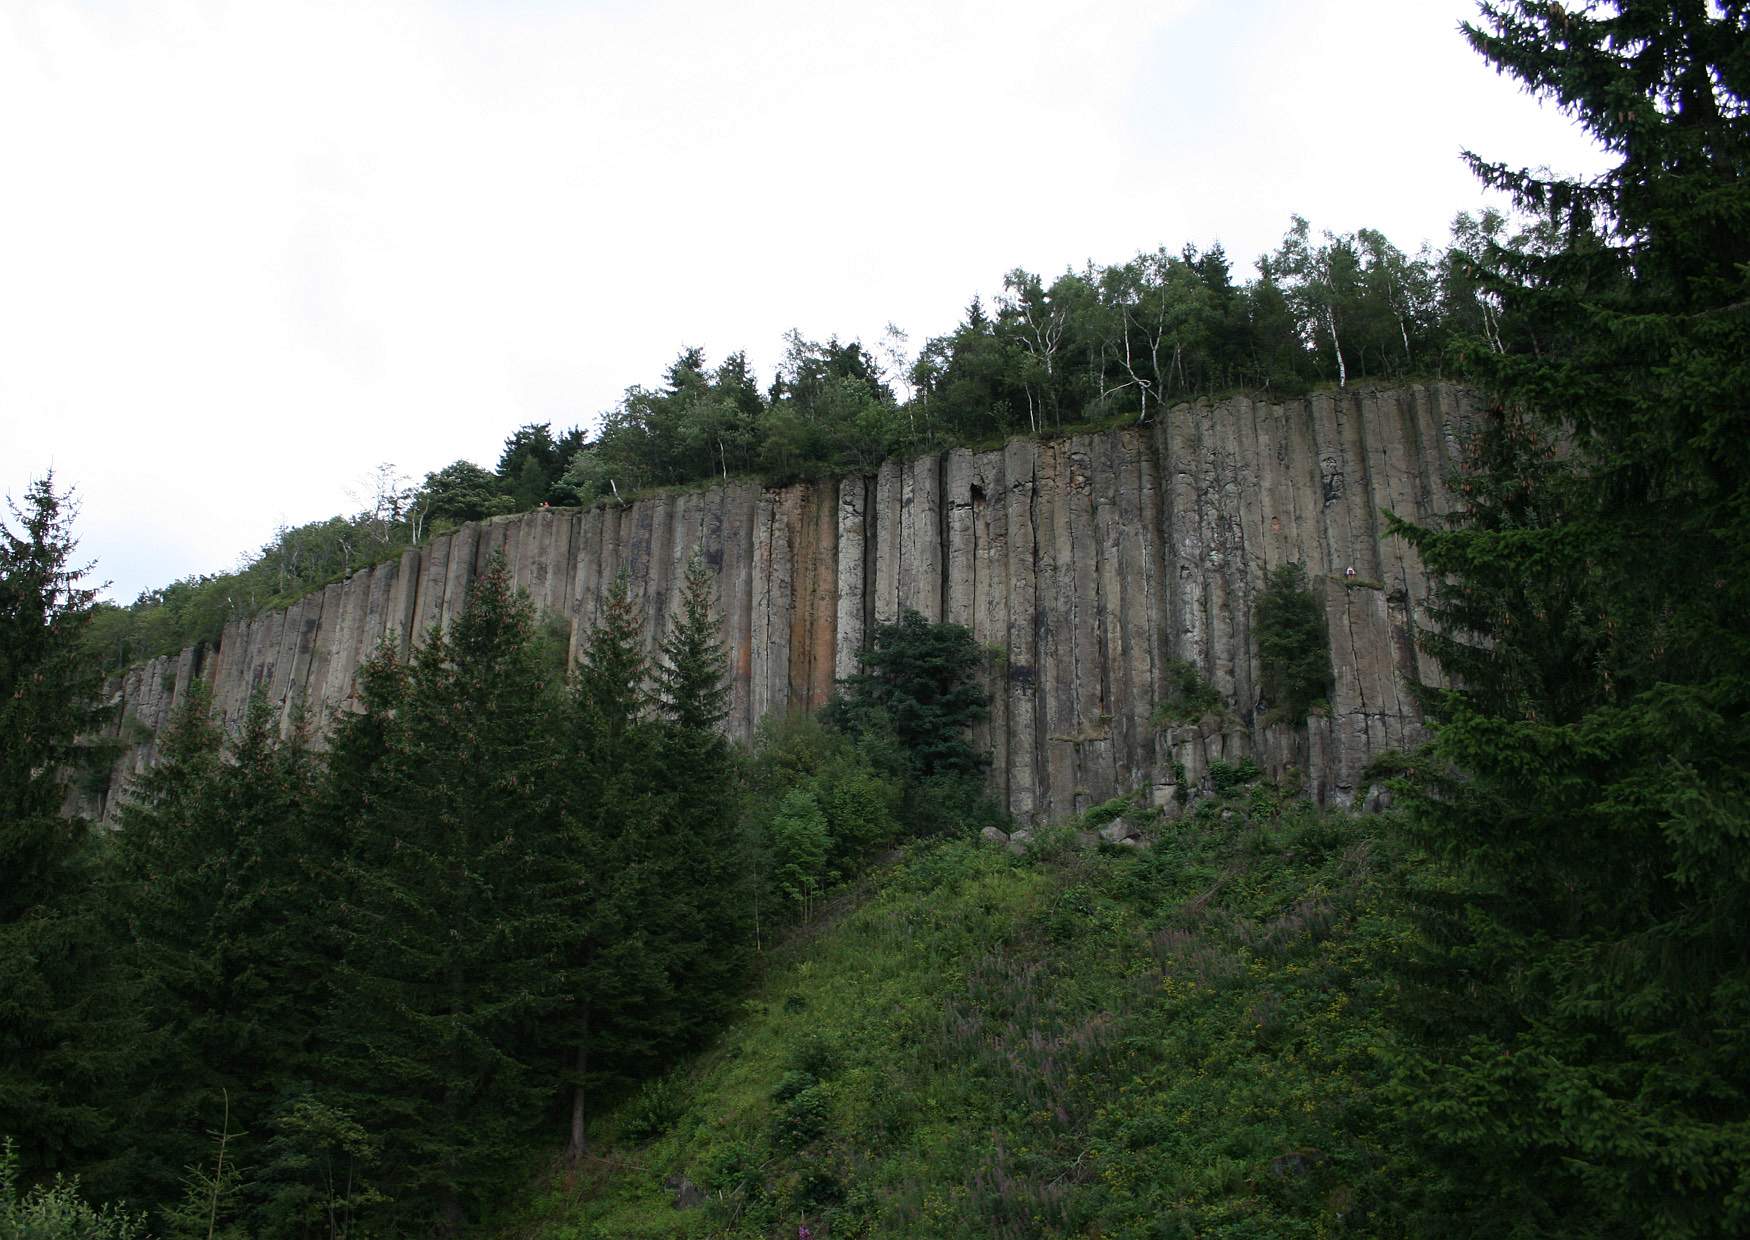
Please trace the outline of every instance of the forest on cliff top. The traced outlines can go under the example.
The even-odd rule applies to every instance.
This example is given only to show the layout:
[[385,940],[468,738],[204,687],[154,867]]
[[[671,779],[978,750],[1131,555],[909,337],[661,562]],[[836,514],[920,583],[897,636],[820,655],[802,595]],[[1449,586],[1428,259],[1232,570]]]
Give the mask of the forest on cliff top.
[[[1618,163],[1586,183],[1471,160],[1538,222],[1533,245],[1482,244],[1469,270],[1500,318],[1456,347],[1489,403],[1469,449],[1460,510],[1429,526],[1393,523],[1439,583],[1425,643],[1451,681],[1423,687],[1428,743],[1377,763],[1395,806],[1364,822],[1320,815],[1240,767],[1212,768],[1189,813],[1169,820],[1125,799],[1001,849],[964,729],[980,710],[965,631],[910,618],[877,633],[825,718],[773,721],[748,753],[718,737],[724,655],[701,571],[655,666],[612,605],[569,673],[496,569],[481,578],[460,620],[402,665],[386,654],[365,673],[361,707],[322,754],[257,722],[228,738],[191,703],[112,834],[61,814],[67,773],[81,762],[102,677],[67,511],[51,479],[31,489],[0,541],[0,1236],[740,1235],[1281,1235],[1742,1236],[1750,1225],[1750,336],[1750,5],[1720,0],[1627,0],[1574,5],[1487,3],[1469,39],[1492,64],[1573,113]],[[1151,847],[1116,843],[1100,829],[1133,821]],[[1038,386],[1016,416],[1051,416]]]
[[741,352],[712,363],[702,348],[683,348],[657,384],[632,386],[593,431],[528,424],[509,436],[493,469],[459,459],[415,483],[382,464],[362,487],[358,511],[283,530],[233,572],[190,577],[144,593],[130,605],[102,605],[90,631],[91,646],[115,667],[216,639],[227,622],[284,604],[462,522],[535,508],[627,500],[650,489],[753,476],[769,484],[875,470],[882,460],[1027,434],[1050,436],[1093,427],[1151,422],[1173,405],[1241,390],[1283,400],[1326,384],[1464,375],[1470,353],[1529,347],[1480,273],[1489,246],[1522,255],[1555,244],[1545,223],[1511,227],[1503,215],[1459,214],[1448,245],[1407,254],[1374,229],[1318,235],[1298,216],[1277,250],[1257,258],[1257,278],[1239,282],[1221,247],[1144,253],[1127,262],[1068,271],[1051,280],[1017,269],[1004,276],[1004,292],[989,309],[974,297],[956,330],[914,349],[896,327],[877,345],[789,336],[776,374],[764,388]]

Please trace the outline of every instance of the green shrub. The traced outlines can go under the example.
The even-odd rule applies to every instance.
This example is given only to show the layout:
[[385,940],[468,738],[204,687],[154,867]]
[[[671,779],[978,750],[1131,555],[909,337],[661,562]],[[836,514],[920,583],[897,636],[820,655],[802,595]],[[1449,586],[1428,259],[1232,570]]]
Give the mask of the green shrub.
[[1083,816],[1083,824],[1090,829],[1097,829],[1123,816],[1134,807],[1129,797],[1116,797],[1088,809]]
[[1152,720],[1156,729],[1197,722],[1207,715],[1224,713],[1226,703],[1193,663],[1180,659],[1168,660],[1165,668],[1166,694],[1156,705]]
[[0,1145],[0,1240],[146,1240],[144,1216],[130,1216],[110,1206],[93,1207],[82,1198],[77,1181],[57,1177],[52,1185],[39,1186],[20,1192],[21,1166],[14,1141],[8,1136]]
[[1235,763],[1217,760],[1211,762],[1208,771],[1211,784],[1217,794],[1225,794],[1261,778],[1262,772],[1253,760],[1247,758]]
[[773,1115],[771,1133],[772,1144],[778,1148],[794,1151],[814,1141],[826,1132],[830,1113],[830,1101],[819,1083],[802,1073],[786,1073],[779,1088],[784,1093]]
[[670,1131],[685,1111],[684,1100],[672,1076],[664,1076],[645,1082],[623,1112],[622,1133],[633,1141],[646,1141]]

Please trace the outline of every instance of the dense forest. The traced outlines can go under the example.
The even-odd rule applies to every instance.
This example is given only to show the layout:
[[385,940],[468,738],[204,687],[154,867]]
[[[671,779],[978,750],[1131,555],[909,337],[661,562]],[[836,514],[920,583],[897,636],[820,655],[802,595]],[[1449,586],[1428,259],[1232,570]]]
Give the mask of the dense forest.
[[[1322,815],[1245,764],[1218,764],[1177,818],[1121,797],[1075,822],[1013,833],[981,796],[976,647],[964,630],[909,616],[879,631],[823,716],[770,720],[745,752],[719,738],[725,668],[707,574],[696,566],[659,652],[643,650],[621,589],[570,670],[498,566],[479,580],[460,619],[402,663],[384,654],[364,671],[360,705],[322,750],[254,719],[224,737],[195,695],[111,833],[60,814],[103,672],[98,646],[149,640],[93,607],[54,480],[32,487],[0,537],[0,1237],[363,1236],[1295,1235],[1736,1236],[1750,1232],[1750,285],[1750,5],[1716,0],[1630,0],[1485,4],[1469,40],[1492,65],[1571,112],[1617,161],[1584,183],[1471,160],[1534,224],[1482,223],[1421,282],[1389,277],[1388,246],[1296,230],[1225,303],[1225,265],[1205,253],[1041,283],[1022,276],[900,377],[854,345],[794,343],[783,374],[763,395],[741,363],[684,355],[658,392],[632,391],[592,444],[529,427],[493,473],[454,466],[376,513],[384,546],[467,512],[432,499],[462,493],[483,512],[760,469],[772,478],[867,465],[859,454],[1108,417],[1151,418],[1188,393],[1457,367],[1488,396],[1452,514],[1424,527],[1393,518],[1439,581],[1427,647],[1452,679],[1423,688],[1430,740],[1377,764],[1395,805],[1366,821]],[[1259,640],[1286,692],[1316,694],[1327,672],[1295,573],[1273,579]],[[346,564],[261,558],[241,577],[289,591]],[[1184,667],[1161,726],[1228,706]],[[1165,307],[1240,308],[1195,348]],[[1274,303],[1285,331],[1247,336]]]
[[1007,273],[1003,293],[989,310],[974,297],[957,329],[913,351],[896,327],[876,347],[789,335],[774,380],[763,389],[743,353],[732,353],[713,366],[700,348],[683,349],[655,387],[635,386],[598,418],[593,440],[577,427],[556,434],[550,424],[525,425],[507,438],[494,469],[458,460],[414,484],[389,465],[379,466],[362,487],[357,512],[281,531],[235,572],[191,577],[145,593],[130,606],[100,605],[88,640],[111,667],[217,639],[225,623],[287,602],[464,521],[535,508],[625,500],[651,488],[694,484],[717,477],[754,476],[770,483],[872,470],[888,456],[1156,418],[1172,404],[1242,389],[1287,397],[1324,383],[1463,374],[1471,351],[1525,346],[1500,314],[1500,297],[1480,279],[1480,261],[1490,246],[1528,254],[1547,244],[1547,228],[1512,229],[1498,212],[1458,215],[1448,247],[1407,255],[1375,230],[1318,235],[1299,217],[1277,250],[1257,259],[1258,278],[1238,283],[1222,249],[1147,252],[1124,264],[1066,272],[1048,282],[1022,269]]

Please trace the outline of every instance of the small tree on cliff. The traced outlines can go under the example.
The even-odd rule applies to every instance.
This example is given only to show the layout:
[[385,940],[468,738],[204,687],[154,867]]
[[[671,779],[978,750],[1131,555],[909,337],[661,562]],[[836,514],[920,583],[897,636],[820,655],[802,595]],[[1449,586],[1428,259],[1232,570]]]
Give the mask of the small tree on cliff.
[[911,772],[919,778],[978,775],[988,763],[988,757],[973,748],[967,735],[969,727],[988,716],[988,698],[977,679],[982,654],[970,631],[962,625],[930,622],[908,608],[896,622],[877,627],[867,648],[858,654],[859,671],[841,681],[840,692],[825,712],[830,723],[853,735],[865,735],[884,717],[906,753]]
[[1256,624],[1262,675],[1262,690],[1272,715],[1299,724],[1314,706],[1328,697],[1333,677],[1329,649],[1329,635],[1323,604],[1309,587],[1304,569],[1298,564],[1286,564],[1272,571],[1256,606]]

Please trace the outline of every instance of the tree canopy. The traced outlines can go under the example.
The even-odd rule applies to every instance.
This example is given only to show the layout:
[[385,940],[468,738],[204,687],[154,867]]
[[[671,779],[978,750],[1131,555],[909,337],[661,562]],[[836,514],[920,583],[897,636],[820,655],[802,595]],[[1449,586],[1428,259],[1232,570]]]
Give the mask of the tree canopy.
[[1750,8],[1692,0],[1635,0],[1579,5],[1486,3],[1467,37],[1494,66],[1571,112],[1618,162],[1586,182],[1469,157],[1480,175],[1540,221],[1536,246],[1508,247],[1485,227],[1453,263],[1492,311],[1469,348],[1492,400],[1463,478],[1464,509],[1449,526],[1397,524],[1439,581],[1439,629],[1426,642],[1454,683],[1426,691],[1437,734],[1405,780],[1419,837],[1439,863],[1420,892],[1423,937],[1409,976],[1424,1054],[1405,1067],[1406,1094],[1431,1163],[1447,1169],[1429,1200],[1430,1226],[1497,1227],[1529,1234],[1730,1235],[1750,1229],[1750,1034],[1750,901],[1750,422],[1750,60]]

